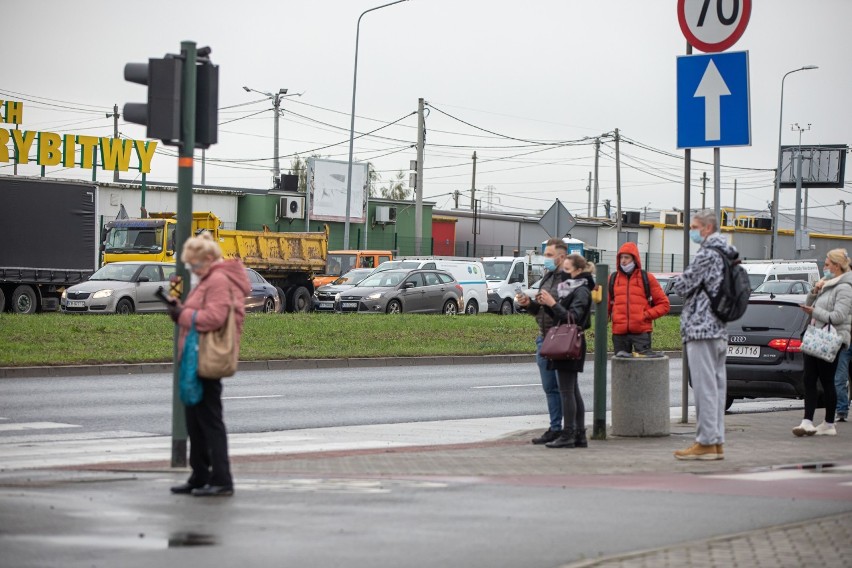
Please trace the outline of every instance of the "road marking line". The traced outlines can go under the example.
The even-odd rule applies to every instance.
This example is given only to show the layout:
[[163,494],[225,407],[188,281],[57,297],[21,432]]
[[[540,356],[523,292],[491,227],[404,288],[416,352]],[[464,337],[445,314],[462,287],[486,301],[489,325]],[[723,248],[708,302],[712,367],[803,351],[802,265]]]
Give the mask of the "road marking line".
[[20,423],[0,424],[0,432],[13,431],[47,429],[72,428],[80,428],[80,425],[69,424],[49,422],[32,422],[30,423]]
[[519,384],[501,385],[479,386],[470,387],[470,389],[481,389],[504,388],[513,388],[535,386],[541,386],[541,383],[532,383],[528,384]]
[[222,400],[251,399],[260,398],[281,398],[287,395],[256,395],[254,396],[240,396],[226,397],[222,397]]

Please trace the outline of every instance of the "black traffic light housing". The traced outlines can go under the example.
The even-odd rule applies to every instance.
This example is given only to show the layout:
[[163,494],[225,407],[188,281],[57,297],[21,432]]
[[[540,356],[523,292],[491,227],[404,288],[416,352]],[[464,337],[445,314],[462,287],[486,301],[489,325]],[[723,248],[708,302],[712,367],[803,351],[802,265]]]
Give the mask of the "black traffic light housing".
[[151,58],[148,63],[129,63],[125,65],[124,74],[126,80],[148,86],[148,104],[136,103],[126,103],[123,112],[126,121],[147,126],[147,137],[159,139],[168,144],[176,144],[181,136],[181,91],[183,60],[171,57],[160,59]]
[[[124,74],[126,80],[148,86],[148,104],[136,103],[125,103],[123,112],[126,121],[147,126],[147,137],[161,140],[167,145],[179,145],[181,140],[182,87],[183,59],[172,54],[160,59],[151,58],[148,63],[129,63],[125,65]],[[218,92],[219,68],[208,60],[209,48],[202,48],[199,52],[199,62],[196,66],[196,124],[195,147],[205,149],[218,141]]]

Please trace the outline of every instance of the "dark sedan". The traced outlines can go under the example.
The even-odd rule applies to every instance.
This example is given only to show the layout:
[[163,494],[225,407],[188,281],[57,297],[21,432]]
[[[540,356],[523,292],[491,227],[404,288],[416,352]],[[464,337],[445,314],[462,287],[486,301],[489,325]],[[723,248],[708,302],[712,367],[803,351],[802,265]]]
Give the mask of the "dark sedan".
[[278,290],[253,269],[247,268],[247,275],[252,289],[245,299],[245,308],[247,312],[279,312],[281,308],[281,302]]
[[381,313],[441,313],[453,316],[459,312],[463,294],[461,285],[447,272],[435,270],[390,270],[372,274],[355,286],[337,294],[334,310],[342,312]]
[[337,294],[358,284],[374,271],[371,267],[350,270],[330,283],[319,287],[315,292],[313,296],[313,309],[317,311],[334,312],[334,302]]
[[675,278],[682,273],[654,273],[654,275],[670,302],[670,307],[669,314],[679,314],[682,312],[684,300],[680,295],[675,292],[674,287]]
[[803,378],[804,364],[801,349],[801,340],[808,321],[808,315],[800,308],[803,298],[797,295],[775,296],[764,295],[751,297],[746,311],[742,318],[728,324],[728,349],[726,363],[727,385],[726,409],[738,398],[804,398]]

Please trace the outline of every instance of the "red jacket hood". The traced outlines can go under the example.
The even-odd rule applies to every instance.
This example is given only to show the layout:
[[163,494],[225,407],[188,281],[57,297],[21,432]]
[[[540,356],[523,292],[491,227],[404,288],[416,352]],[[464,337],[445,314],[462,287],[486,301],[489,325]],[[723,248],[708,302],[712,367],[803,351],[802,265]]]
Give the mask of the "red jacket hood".
[[637,269],[642,269],[640,257],[637,245],[632,242],[626,242],[620,247],[618,251],[618,255],[616,259],[617,264],[620,268],[619,258],[621,254],[630,254],[634,259],[635,264]]
[[245,267],[239,259],[230,259],[212,265],[210,269],[210,274],[216,271],[226,276],[233,286],[240,290],[246,295],[251,291],[251,287],[246,275]]

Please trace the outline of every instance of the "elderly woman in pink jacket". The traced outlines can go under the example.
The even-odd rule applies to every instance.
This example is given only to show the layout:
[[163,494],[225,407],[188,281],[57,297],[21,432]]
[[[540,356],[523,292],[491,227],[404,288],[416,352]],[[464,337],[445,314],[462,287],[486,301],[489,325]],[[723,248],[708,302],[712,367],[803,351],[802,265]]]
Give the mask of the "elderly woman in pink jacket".
[[[237,334],[236,339],[238,348],[245,315],[244,299],[251,289],[244,266],[238,259],[223,260],[221,249],[209,233],[205,232],[187,240],[183,248],[181,259],[190,271],[200,279],[188,296],[185,303],[174,301],[169,305],[169,313],[180,329],[178,353],[182,353],[185,338],[192,325],[194,315],[196,328],[199,333],[217,330],[225,326],[231,307],[235,308]],[[192,472],[186,483],[171,488],[171,493],[198,496],[231,496],[234,492],[228,454],[226,429],[223,421],[221,377],[199,377],[203,388],[203,398],[196,406],[186,406],[186,420],[190,443],[190,464]]]

